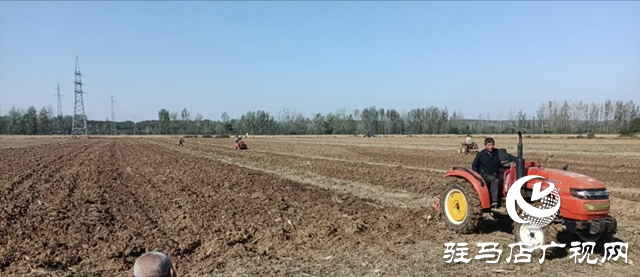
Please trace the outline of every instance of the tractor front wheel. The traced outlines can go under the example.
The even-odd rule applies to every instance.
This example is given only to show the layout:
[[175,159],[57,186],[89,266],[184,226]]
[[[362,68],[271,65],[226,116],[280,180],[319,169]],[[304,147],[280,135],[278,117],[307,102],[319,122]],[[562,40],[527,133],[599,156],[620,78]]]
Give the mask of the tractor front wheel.
[[[558,235],[559,231],[553,223],[540,228],[531,228],[528,223],[523,223],[513,222],[513,233],[515,236],[516,242],[521,242],[530,244],[532,245],[523,245],[522,248],[530,251],[532,259],[539,259],[544,256],[547,257],[553,255],[554,251],[558,250],[558,247],[549,247],[543,250],[539,247],[552,244],[550,242],[558,243]],[[543,205],[541,199],[532,203],[533,206],[540,209]],[[522,215],[522,208],[516,203],[516,212],[518,215]]]
[[530,252],[532,259],[541,259],[543,256],[548,257],[554,254],[554,250],[560,249],[557,247],[549,247],[546,249],[541,249],[540,246],[550,246],[551,242],[559,243],[557,239],[558,232],[554,225],[552,224],[539,228],[532,228],[525,224],[514,222],[513,231],[517,242],[521,242],[530,244],[533,246],[523,244],[522,249],[527,249],[527,252]]
[[580,240],[584,242],[596,242],[600,240],[602,236],[602,233],[600,233],[593,235],[590,234],[589,231],[581,231],[583,232],[578,232],[577,235]]
[[442,210],[446,224],[453,230],[458,233],[464,233],[466,234],[476,232],[479,228],[482,215],[482,209],[479,196],[474,187],[468,183],[451,183],[445,190],[441,198],[441,202],[440,206]]

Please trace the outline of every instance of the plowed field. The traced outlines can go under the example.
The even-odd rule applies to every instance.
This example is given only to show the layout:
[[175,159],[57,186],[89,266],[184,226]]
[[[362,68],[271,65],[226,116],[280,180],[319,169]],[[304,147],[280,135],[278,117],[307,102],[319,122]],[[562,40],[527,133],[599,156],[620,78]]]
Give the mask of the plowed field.
[[[145,251],[158,250],[170,255],[180,276],[479,276],[499,274],[529,276],[584,275],[593,276],[634,276],[640,271],[633,263],[638,260],[637,237],[640,231],[640,140],[603,140],[525,139],[525,159],[543,161],[553,154],[543,165],[556,168],[568,163],[570,170],[592,176],[606,182],[612,194],[612,214],[620,221],[617,239],[629,243],[629,261],[608,261],[599,265],[577,264],[568,256],[547,260],[541,265],[536,261],[516,264],[503,261],[511,254],[508,244],[515,242],[509,228],[487,220],[484,233],[460,236],[449,232],[430,205],[431,198],[444,190],[443,172],[453,166],[469,167],[474,155],[456,154],[457,138],[248,138],[248,151],[232,150],[230,139],[186,139],[185,147],[178,147],[176,139],[93,138],[61,141],[44,145],[0,149],[0,186],[3,192],[0,215],[0,276],[133,276],[132,266],[136,258]],[[471,244],[468,257],[473,258],[479,251],[475,244],[481,242],[499,242],[503,251],[498,265],[477,260],[466,263],[444,263],[445,242],[466,242]],[[515,139],[499,139],[497,144],[515,155]]]

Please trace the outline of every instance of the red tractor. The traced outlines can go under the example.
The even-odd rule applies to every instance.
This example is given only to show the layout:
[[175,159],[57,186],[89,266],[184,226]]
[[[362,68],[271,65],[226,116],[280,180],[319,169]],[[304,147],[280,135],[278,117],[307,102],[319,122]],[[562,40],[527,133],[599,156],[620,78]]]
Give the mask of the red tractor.
[[460,150],[459,148],[458,153],[463,153],[467,154],[470,152],[478,152],[479,150],[478,145],[474,142],[473,141],[471,145],[469,145],[465,142],[462,142],[461,145]]
[[[560,232],[577,235],[581,241],[592,242],[600,242],[611,239],[617,231],[617,220],[609,214],[610,206],[609,194],[604,184],[594,178],[581,174],[569,172],[566,165],[561,170],[542,167],[538,161],[525,162],[522,153],[522,136],[518,131],[518,140],[517,157],[507,154],[505,149],[498,149],[500,154],[509,165],[503,166],[502,173],[504,177],[502,187],[502,208],[496,209],[491,209],[490,202],[489,184],[483,180],[480,174],[463,167],[454,167],[446,172],[445,178],[452,179],[442,195],[436,198],[433,205],[436,210],[442,213],[448,227],[458,233],[472,233],[478,231],[483,214],[490,213],[497,217],[509,218],[517,242],[531,243],[533,247],[528,248],[533,257],[541,257],[543,253],[550,254],[556,247],[551,247],[545,250],[538,248],[543,245],[549,245],[552,241],[558,243],[557,236]],[[560,208],[555,218],[546,226],[539,228],[529,228],[527,224],[522,224],[511,220],[506,211],[506,196],[509,189],[518,179],[531,175],[538,175],[552,182],[556,187],[560,201]],[[521,189],[521,193],[525,201],[534,207],[541,208],[542,200],[531,201],[533,188],[533,184],[541,181],[533,179],[524,184]],[[519,215],[523,212],[516,202],[515,209]]]
[[247,146],[243,140],[236,140],[234,143],[234,144],[233,148],[237,150],[238,149],[242,150],[246,150],[247,148]]

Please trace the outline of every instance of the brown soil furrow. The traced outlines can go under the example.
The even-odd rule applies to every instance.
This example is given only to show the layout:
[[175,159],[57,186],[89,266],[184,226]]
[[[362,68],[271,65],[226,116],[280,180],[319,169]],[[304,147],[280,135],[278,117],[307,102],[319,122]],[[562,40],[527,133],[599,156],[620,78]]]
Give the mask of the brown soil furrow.
[[[182,154],[159,147],[115,140],[95,140],[87,152],[66,163],[59,173],[63,176],[56,190],[42,200],[45,205],[24,215],[21,227],[31,232],[7,233],[13,255],[30,259],[13,260],[1,269],[8,275],[21,275],[37,272],[60,275],[93,275],[128,276],[134,258],[145,250],[160,249],[171,255],[183,276],[196,276],[226,269],[229,261],[231,265],[240,260],[260,266],[251,268],[252,273],[274,274],[288,276],[296,273],[288,264],[303,265],[305,272],[316,274],[334,273],[341,260],[323,260],[326,256],[358,251],[362,243],[381,250],[406,237],[427,240],[435,235],[414,225],[425,220],[422,212],[372,206],[361,200],[337,195],[331,192],[205,159]],[[358,272],[369,269],[358,263]],[[371,263],[376,257],[363,258]]]
[[[385,165],[391,167],[395,165],[416,170],[424,169],[443,170],[456,166],[471,168],[474,154],[467,155],[455,153],[450,151],[436,150],[425,152],[412,150],[379,148],[372,152],[370,148],[354,146],[331,146],[307,144],[302,146],[295,144],[291,144],[286,139],[265,142],[261,139],[250,142],[250,153],[259,151],[277,154],[290,154],[302,156],[311,156],[315,158],[321,157],[336,161],[345,160],[351,160],[351,163],[363,162],[370,165]],[[624,184],[625,187],[640,187],[640,179],[633,178],[638,170],[640,170],[639,160],[632,158],[619,157],[609,160],[605,163],[599,163],[595,160],[573,155],[556,155],[550,158],[546,155],[530,153],[525,148],[525,157],[527,161],[541,161],[545,167],[561,169],[563,165],[568,164],[571,171],[586,174],[605,182],[614,182]],[[228,141],[209,139],[192,140],[188,143],[201,143],[208,146],[223,148],[228,147]]]
[[[259,153],[280,156],[292,157],[299,158],[317,160],[337,161],[339,162],[357,164],[362,164],[378,166],[395,167],[401,167],[414,170],[421,170],[434,172],[441,173],[445,173],[446,170],[436,168],[432,168],[412,166],[407,166],[399,164],[382,163],[378,162],[361,161],[356,159],[352,160],[322,156],[300,154],[286,153],[277,152],[269,151],[264,151],[252,149],[251,152],[254,153]],[[216,145],[213,146],[222,149],[228,149],[228,147]],[[204,146],[211,146],[206,144],[199,142],[194,143]]]
[[37,170],[57,163],[62,159],[84,151],[83,147],[86,145],[87,141],[82,141],[70,142],[51,145],[37,146],[20,148],[2,149],[2,155],[0,155],[0,164],[3,164],[3,173],[5,174],[0,175],[0,181],[6,176],[10,176],[22,173],[27,169]]
[[[198,157],[207,157],[216,159],[233,164],[241,162],[240,166],[252,166],[256,165],[261,167],[269,166],[264,164],[259,164],[254,161],[255,157],[248,154],[251,151],[243,152],[230,150],[234,155],[226,156],[222,155],[215,149],[201,149],[197,146],[190,145],[188,148],[183,148],[177,147],[170,143],[158,142],[153,141],[152,143],[177,151],[188,153]],[[473,241],[480,242],[493,241],[501,243],[502,249],[506,254],[510,250],[506,244],[513,243],[513,235],[501,233],[480,234],[465,236],[456,236],[445,230],[441,222],[439,221],[430,226],[435,227],[434,232],[439,234],[439,241]],[[433,272],[430,274],[436,274],[440,275],[445,268],[454,272],[463,272],[455,270],[462,267],[450,267],[450,265],[444,265],[434,261],[434,267],[430,267],[430,270],[424,272]],[[529,266],[535,267],[535,264],[523,265],[516,267],[512,265],[507,265],[502,261],[498,267],[498,269],[516,271],[519,269],[530,268]],[[559,268],[563,268],[559,264],[563,264],[567,261],[563,259],[559,260],[546,261],[547,264],[552,264]],[[438,255],[439,260],[442,256],[442,252],[434,251],[430,255]],[[476,268],[478,264],[476,262],[469,265]],[[564,269],[562,270],[574,271],[574,269]],[[242,273],[247,273],[247,271],[239,271]],[[632,252],[632,257],[637,257]],[[238,160],[238,157],[242,157],[242,160]],[[484,272],[482,269],[477,272]],[[479,249],[471,249],[476,251]]]
[[[265,142],[261,140],[249,142],[252,150],[274,153],[305,155],[350,160],[354,162],[362,161],[393,165],[399,165],[423,168],[439,169],[457,166],[471,167],[475,152],[467,155],[448,150],[417,151],[413,149],[403,149],[381,148],[374,151],[367,147],[351,146],[329,146],[308,144],[304,145],[292,144],[286,140]],[[550,155],[529,152],[529,148],[525,148],[525,159],[529,161],[541,161],[546,166],[559,169],[565,164],[569,164],[572,169],[594,173],[603,172],[621,174],[633,173],[638,169],[637,158],[619,156],[604,163],[599,164],[583,157],[569,154],[556,154],[547,160]],[[226,141],[207,139],[197,139],[189,142],[226,147],[230,144]],[[515,148],[509,152],[515,154]]]
[[[20,182],[10,184],[13,188],[7,196],[7,204],[12,203],[11,207],[2,209],[7,212],[4,223],[8,224],[0,228],[0,233],[4,233],[1,237],[6,240],[6,252],[0,255],[3,264],[22,263],[25,259],[34,266],[40,266],[48,268],[54,268],[70,266],[79,262],[71,252],[71,248],[79,249],[81,245],[71,245],[64,243],[60,243],[64,236],[72,236],[79,231],[83,223],[74,219],[70,213],[80,212],[77,206],[71,204],[75,194],[78,190],[82,191],[83,187],[78,187],[77,175],[60,176],[60,172],[65,172],[79,168],[84,159],[83,155],[64,155],[63,159],[59,159],[54,163],[43,163],[40,169],[32,172],[28,179],[24,179]],[[71,154],[78,151],[83,152],[88,149],[101,149],[93,142],[82,141],[74,145],[68,145],[64,148]],[[50,230],[57,234],[51,238],[41,237],[37,233],[44,230]],[[29,248],[47,250],[37,253],[28,253]],[[21,230],[17,233],[5,233],[6,230]],[[31,231],[25,233],[26,229]]]
[[[73,160],[76,154],[84,151],[85,143],[81,142],[76,145],[67,144],[56,150],[49,156],[45,156],[46,149],[36,149],[36,151],[26,151],[33,153],[36,158],[31,158],[21,151],[17,153],[12,151],[3,150],[7,158],[3,168],[3,173],[0,177],[0,183],[4,192],[4,196],[3,200],[14,204],[13,209],[6,210],[1,217],[5,219],[2,223],[9,228],[16,223],[15,220],[25,213],[30,206],[35,202],[41,204],[38,193],[42,188],[50,185],[51,183],[59,181],[54,172],[59,171],[63,167],[65,163]],[[4,237],[0,233],[0,242]],[[28,199],[24,200],[25,195]],[[27,162],[20,162],[24,160]]]
[[[356,138],[352,139],[344,138],[335,139],[283,138],[261,138],[254,140],[283,144],[304,144],[324,147],[329,146],[347,147],[396,149],[441,150],[446,149],[454,153],[460,145],[464,138],[458,139],[407,139],[402,138],[368,139],[360,139]],[[606,149],[602,150],[588,149],[589,143],[594,143],[596,144],[600,141],[595,140],[579,146],[569,143],[556,140],[552,141],[556,144],[547,144],[537,141],[524,138],[523,139],[527,153],[534,153],[543,155],[554,154],[565,154],[589,157],[616,156],[622,156],[631,158],[640,156],[640,148],[638,142],[633,140],[626,140],[636,145],[633,151],[622,151],[612,152]],[[499,140],[495,141],[502,147],[506,148],[511,152],[515,152],[517,140]],[[482,143],[476,137],[476,140],[482,148]]]
[[[417,168],[441,169],[470,162],[471,156],[448,154],[441,150],[422,152],[409,149],[392,149],[352,146],[299,145],[278,149],[287,143],[266,141],[249,142],[250,151],[231,150],[227,140],[187,140],[187,146],[178,148],[174,140],[161,139],[94,138],[56,145],[0,150],[3,172],[0,182],[3,188],[13,187],[0,204],[0,276],[130,276],[134,259],[146,250],[158,250],[169,254],[177,268],[179,276],[459,276],[472,276],[505,273],[521,276],[584,275],[629,276],[636,274],[633,266],[611,261],[601,265],[574,264],[571,257],[548,260],[541,266],[535,261],[523,264],[505,263],[514,236],[507,230],[488,221],[480,234],[456,235],[445,228],[441,218],[425,202],[428,196],[441,192],[442,173]],[[620,158],[598,167],[598,178],[614,178],[610,192],[626,198],[612,197],[612,214],[618,218],[621,229],[616,237],[629,243],[629,260],[638,262],[637,239],[640,214],[635,208],[635,189],[624,187],[637,181],[623,172],[636,172],[638,163]],[[503,252],[499,264],[487,264],[478,260],[468,263],[446,264],[443,258],[444,242],[471,242],[470,257],[478,253],[477,242],[498,242]],[[600,161],[587,156],[553,157],[548,163],[554,167],[573,158],[572,169],[587,170]],[[616,167],[623,161],[630,163],[627,168]],[[445,145],[429,138],[431,145]],[[416,168],[394,167],[397,163]]]
[[[191,205],[189,214],[217,220],[203,220],[198,222],[204,226],[192,230],[193,234],[184,233],[181,237],[200,236],[199,245],[193,252],[194,257],[215,265],[210,270],[225,268],[226,260],[232,259],[282,260],[286,258],[296,260],[301,258],[299,251],[312,252],[320,251],[325,253],[330,248],[350,248],[349,237],[354,236],[359,237],[356,241],[387,244],[385,237],[392,236],[399,231],[405,232],[412,231],[417,238],[427,235],[411,227],[391,227],[376,218],[392,212],[394,216],[382,220],[412,225],[425,214],[420,212],[403,212],[399,210],[380,207],[375,208],[362,201],[343,197],[331,192],[282,179],[278,181],[272,177],[238,167],[220,164],[216,161],[192,155],[182,156],[173,163],[182,172],[181,176],[189,176],[192,182],[206,185],[197,187],[187,184],[189,191],[180,185],[174,186],[184,193],[193,190],[194,194],[190,197],[192,203],[215,202],[224,203],[225,210],[214,206]],[[158,146],[144,146],[148,153],[153,152],[158,153],[160,157],[177,157],[176,151]],[[212,165],[216,165],[214,169],[228,178],[206,179],[206,176],[216,176],[206,173],[212,169]],[[302,261],[316,262],[331,254],[321,254],[312,259],[307,256]],[[217,240],[206,240],[207,235],[222,238]],[[182,253],[176,252],[174,256],[180,257]],[[221,251],[224,249],[234,249],[229,252]],[[312,211],[324,211],[319,214]],[[257,178],[264,181],[253,180]]]
[[[450,152],[446,151],[431,151],[427,152],[401,149],[387,149],[381,148],[371,152],[370,148],[354,146],[330,146],[306,144],[290,144],[286,141],[282,141],[275,143],[261,141],[249,142],[250,151],[262,151],[280,154],[302,155],[317,158],[322,158],[335,159],[355,163],[359,162],[377,164],[385,164],[390,166],[399,165],[428,170],[428,169],[439,171],[443,168],[468,164],[472,161],[473,157],[462,155],[454,155]],[[228,141],[210,140],[201,139],[188,142],[198,143],[225,148],[229,146]]]
[[10,136],[0,136],[0,149],[6,149],[39,146],[49,144],[53,144],[60,143],[70,140],[67,138],[40,138],[36,139],[20,138],[16,137],[15,139]]
[[[204,147],[200,145],[191,144],[189,147],[196,149],[202,153],[210,153],[216,155],[225,157],[236,161],[240,160],[244,163],[257,163],[263,165],[271,165],[296,171],[308,172],[323,176],[340,179],[350,182],[360,182],[370,184],[379,187],[383,189],[404,191],[420,195],[424,197],[437,195],[443,189],[446,181],[441,174],[428,171],[418,171],[400,166],[396,167],[381,166],[362,164],[353,164],[321,159],[313,160],[302,159],[297,157],[279,156],[268,153],[255,153],[250,150],[241,152],[234,150],[215,147]],[[172,146],[168,143],[164,144],[168,146]]]
[[[273,163],[263,163],[221,155],[219,153],[208,151],[194,151],[189,149],[179,148],[173,148],[174,150],[194,155],[200,157],[213,159],[233,165],[239,166],[272,174],[294,181],[310,184],[319,187],[352,195],[364,199],[368,199],[388,205],[411,208],[423,208],[431,206],[431,199],[418,194],[414,194],[403,191],[391,190],[384,187],[350,180],[332,178],[312,173],[306,170],[300,170],[292,169],[288,167]],[[172,147],[167,144],[159,144],[165,147]]]

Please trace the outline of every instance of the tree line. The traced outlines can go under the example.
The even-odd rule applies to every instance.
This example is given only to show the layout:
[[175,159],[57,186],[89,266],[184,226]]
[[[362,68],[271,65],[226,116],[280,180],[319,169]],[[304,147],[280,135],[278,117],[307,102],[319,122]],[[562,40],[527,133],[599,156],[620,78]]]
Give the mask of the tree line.
[[[206,119],[200,114],[194,115],[185,108],[179,112],[160,109],[157,120],[148,120],[139,122],[127,121],[116,122],[117,134],[137,135],[231,135],[235,134],[274,135],[352,134],[465,134],[482,133],[507,134],[519,131],[530,134],[611,134],[618,133],[627,135],[640,132],[640,108],[632,101],[616,101],[608,100],[602,103],[589,103],[565,101],[560,103],[551,101],[541,104],[535,114],[527,114],[521,110],[509,112],[508,119],[497,120],[491,118],[491,113],[481,114],[477,119],[466,119],[462,112],[456,111],[449,113],[448,109],[433,106],[400,112],[394,109],[377,108],[374,106],[349,112],[343,108],[327,114],[318,113],[311,117],[286,109],[274,114],[260,110],[247,112],[238,118],[231,119],[225,111],[218,120]],[[13,107],[6,115],[0,117],[0,134],[31,135],[70,134],[73,120],[72,115],[56,116],[51,106],[43,107],[39,110],[32,106],[25,109]],[[104,120],[87,120],[88,134],[93,135],[111,135],[111,122],[108,118]]]

